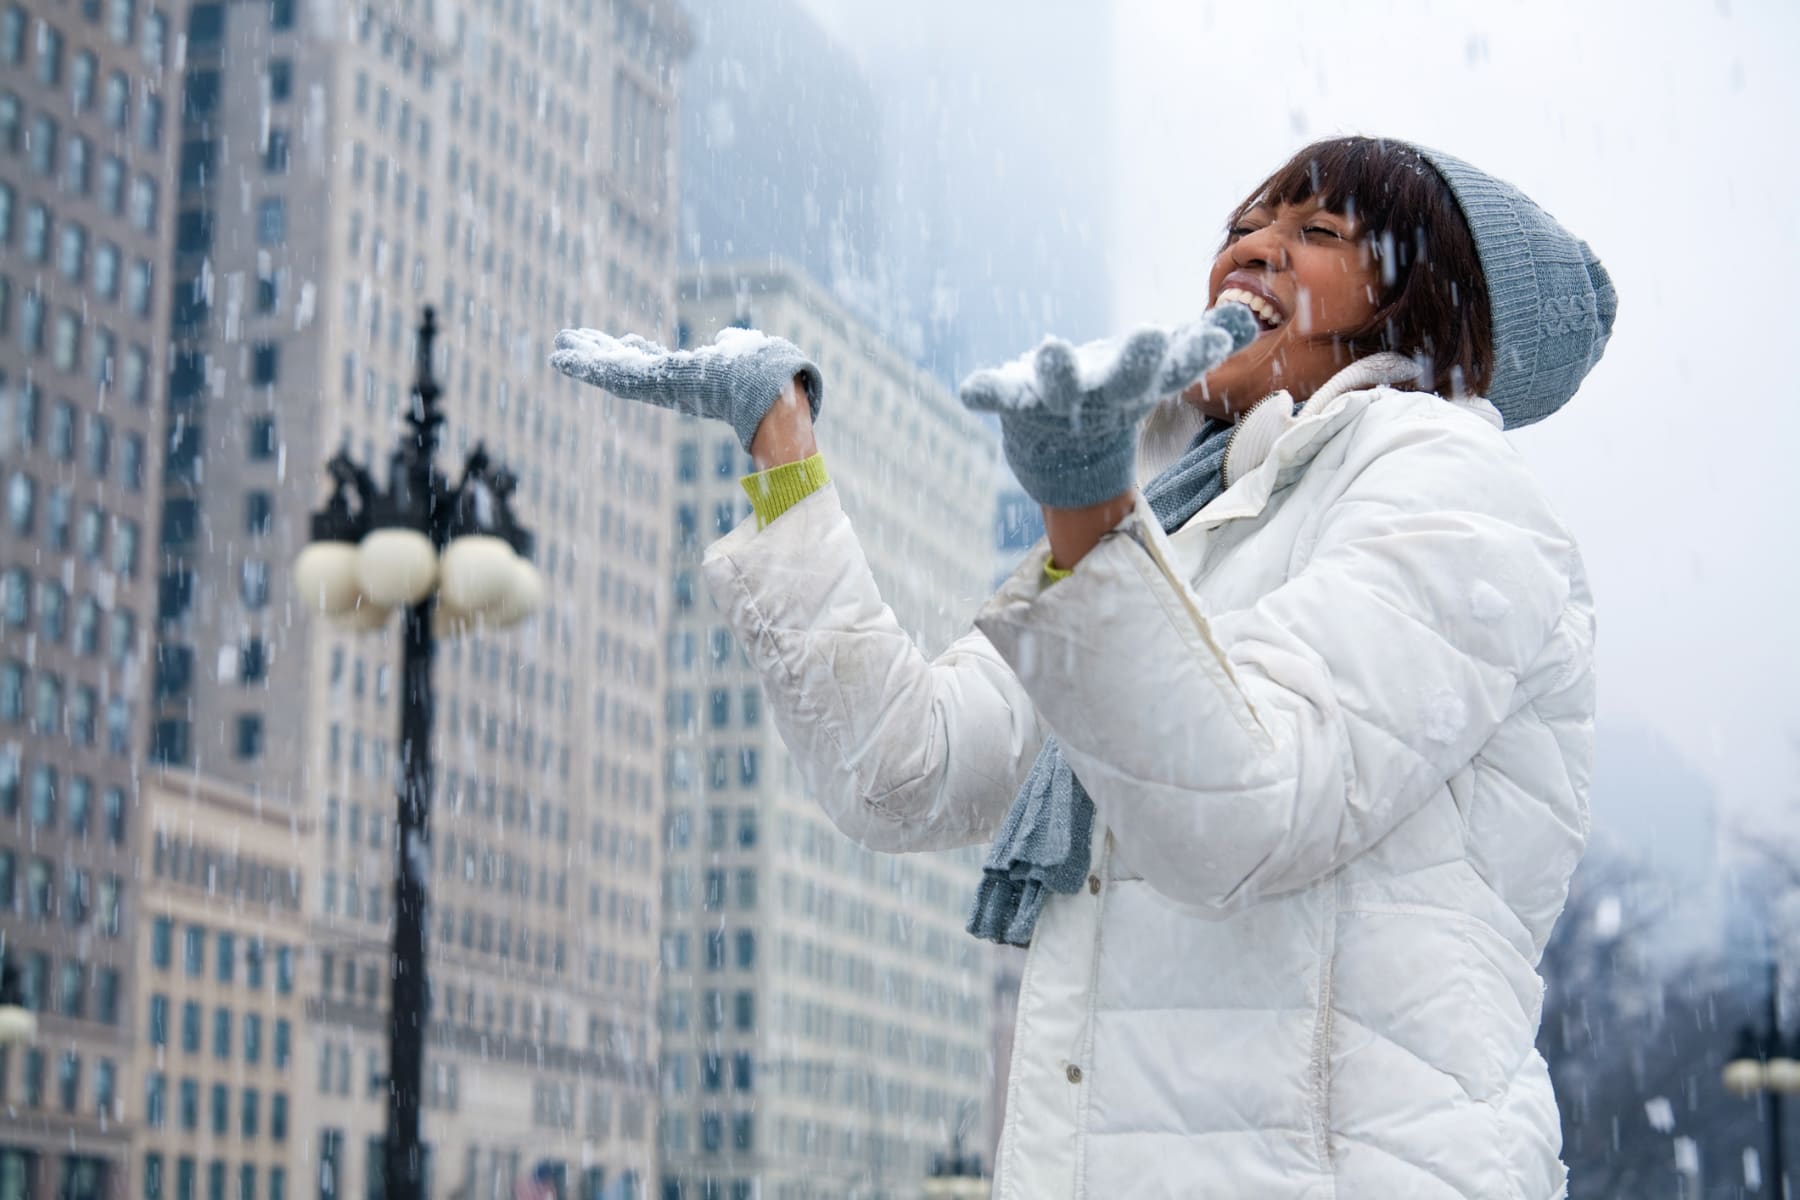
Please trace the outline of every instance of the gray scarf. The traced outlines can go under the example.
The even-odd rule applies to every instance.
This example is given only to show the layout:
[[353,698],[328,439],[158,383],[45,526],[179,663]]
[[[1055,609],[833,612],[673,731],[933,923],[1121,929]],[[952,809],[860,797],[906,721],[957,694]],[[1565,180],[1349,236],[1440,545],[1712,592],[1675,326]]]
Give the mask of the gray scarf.
[[[977,937],[1018,946],[1028,946],[1037,919],[1050,892],[1072,894],[1081,889],[1089,868],[1094,814],[1093,802],[1065,760],[1055,735],[1048,737],[995,837],[966,929]],[[1145,497],[1166,533],[1172,533],[1221,492],[1225,450],[1234,426],[1228,422],[1207,419],[1183,456],[1155,477],[1144,489]]]

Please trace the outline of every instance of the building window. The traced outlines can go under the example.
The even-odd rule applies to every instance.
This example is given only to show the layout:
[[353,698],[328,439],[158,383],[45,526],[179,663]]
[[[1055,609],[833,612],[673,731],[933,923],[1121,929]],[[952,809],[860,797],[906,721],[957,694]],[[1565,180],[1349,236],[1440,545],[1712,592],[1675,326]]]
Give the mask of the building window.
[[144,232],[154,232],[157,212],[157,185],[149,175],[138,175],[133,180],[130,193],[129,218],[134,227]]
[[238,678],[240,683],[248,685],[262,682],[266,678],[268,659],[266,644],[260,639],[252,638],[247,640],[239,647],[239,661]]
[[96,1020],[109,1026],[119,1024],[119,1004],[121,996],[120,973],[116,968],[101,968],[96,975],[95,998],[95,1010]]
[[261,609],[268,604],[270,594],[269,585],[269,569],[266,561],[257,559],[245,559],[241,566],[241,599],[247,609]]
[[267,492],[253,491],[246,494],[245,501],[246,520],[245,525],[246,533],[254,537],[266,536],[272,529],[273,508],[271,495]]
[[152,270],[150,262],[139,260],[133,263],[127,278],[126,304],[130,312],[139,316],[149,316],[151,304]]
[[258,208],[257,234],[259,244],[266,246],[279,246],[285,242],[286,231],[285,201],[279,197],[269,197],[261,201]]
[[150,1129],[162,1129],[166,1122],[167,1079],[161,1072],[151,1072],[146,1076],[145,1123]]
[[272,386],[278,381],[279,371],[279,346],[274,343],[258,343],[252,349],[251,382],[259,386]]
[[264,155],[264,170],[270,174],[284,174],[288,171],[290,155],[288,130],[283,129],[270,129]]
[[249,458],[254,461],[271,461],[277,456],[278,446],[275,421],[273,417],[255,417],[250,420],[247,440]]
[[185,973],[192,978],[199,978],[204,972],[205,929],[189,925],[184,931],[183,959]]
[[240,714],[237,719],[236,753],[239,759],[247,761],[259,758],[262,752],[263,742],[263,718],[257,714]]

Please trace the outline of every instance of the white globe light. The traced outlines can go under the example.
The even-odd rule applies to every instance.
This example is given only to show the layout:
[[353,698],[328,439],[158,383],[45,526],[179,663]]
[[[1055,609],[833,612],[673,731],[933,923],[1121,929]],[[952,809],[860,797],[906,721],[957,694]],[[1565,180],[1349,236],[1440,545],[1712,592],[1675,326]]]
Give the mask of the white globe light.
[[1764,1071],[1764,1085],[1768,1090],[1786,1093],[1800,1092],[1800,1062],[1788,1057],[1776,1057],[1769,1060]]
[[348,632],[367,632],[383,628],[392,612],[388,607],[376,604],[366,596],[358,595],[356,605],[334,616],[334,623]]
[[503,628],[518,624],[535,611],[541,604],[544,591],[542,576],[529,561],[515,556],[511,565],[510,582],[504,597],[488,614],[497,626]]
[[0,1047],[12,1043],[23,1043],[35,1039],[37,1030],[37,1022],[35,1014],[30,1010],[20,1005],[0,1006]]
[[474,614],[490,610],[503,601],[512,587],[515,554],[503,539],[489,535],[474,535],[454,538],[443,553],[440,563],[440,598],[459,614]]
[[314,541],[303,548],[293,564],[293,579],[302,603],[313,611],[332,616],[345,612],[356,604],[358,593],[356,570],[358,548],[352,543],[336,541]]
[[364,596],[382,607],[396,607],[414,604],[429,594],[436,580],[437,556],[428,537],[417,530],[394,527],[375,529],[362,539],[357,555],[357,580]]
[[1722,1071],[1722,1082],[1727,1090],[1738,1096],[1751,1096],[1762,1088],[1765,1076],[1763,1064],[1755,1059],[1737,1059],[1728,1063]]

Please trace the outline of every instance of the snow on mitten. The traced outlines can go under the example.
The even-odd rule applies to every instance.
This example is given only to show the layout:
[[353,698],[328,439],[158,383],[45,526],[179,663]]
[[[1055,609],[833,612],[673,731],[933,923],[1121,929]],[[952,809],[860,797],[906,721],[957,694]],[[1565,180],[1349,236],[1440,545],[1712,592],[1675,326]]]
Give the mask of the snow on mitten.
[[789,382],[799,376],[804,382],[813,419],[818,419],[822,404],[823,382],[819,368],[789,341],[753,330],[727,328],[719,332],[712,344],[693,350],[671,351],[636,334],[618,338],[592,329],[565,329],[556,336],[550,365],[564,374],[624,398],[730,423],[747,453],[759,425]]
[[1128,491],[1133,483],[1138,426],[1161,397],[1184,390],[1257,336],[1258,324],[1245,306],[1236,303],[1217,306],[1195,322],[1172,331],[1151,327],[1077,347],[1049,337],[1034,351],[1000,368],[977,371],[962,383],[959,396],[967,409],[999,413],[1006,457],[1021,485],[1041,506],[1074,509],[1097,504]]

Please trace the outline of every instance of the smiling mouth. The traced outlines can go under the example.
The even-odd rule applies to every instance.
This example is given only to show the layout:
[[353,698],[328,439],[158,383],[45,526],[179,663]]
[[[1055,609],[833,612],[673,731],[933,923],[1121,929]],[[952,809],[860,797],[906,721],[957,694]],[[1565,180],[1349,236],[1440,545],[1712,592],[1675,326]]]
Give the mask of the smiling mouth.
[[1285,325],[1286,317],[1277,307],[1262,297],[1241,288],[1228,287],[1221,290],[1217,300],[1218,304],[1233,302],[1240,303],[1248,307],[1257,321],[1264,335]]

